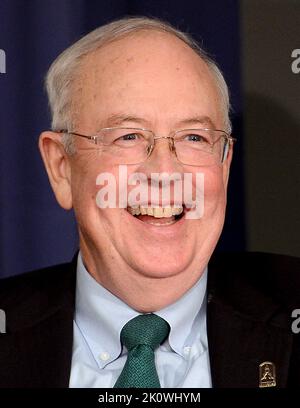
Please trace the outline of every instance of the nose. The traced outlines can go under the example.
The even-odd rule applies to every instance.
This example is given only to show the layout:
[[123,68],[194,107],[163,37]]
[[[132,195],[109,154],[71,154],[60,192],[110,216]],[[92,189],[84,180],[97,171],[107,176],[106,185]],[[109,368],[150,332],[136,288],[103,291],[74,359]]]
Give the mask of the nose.
[[182,167],[176,156],[173,140],[172,138],[163,136],[161,137],[156,137],[154,140],[154,145],[150,154],[150,155],[144,164],[147,168],[153,172],[168,172],[166,173],[180,172],[182,171]]

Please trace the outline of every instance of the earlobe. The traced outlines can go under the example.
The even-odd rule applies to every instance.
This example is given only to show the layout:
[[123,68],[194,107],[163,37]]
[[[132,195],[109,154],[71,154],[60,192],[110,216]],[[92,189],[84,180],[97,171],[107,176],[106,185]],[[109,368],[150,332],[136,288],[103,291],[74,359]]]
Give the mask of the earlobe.
[[40,151],[48,176],[51,185],[58,202],[64,209],[68,210],[72,208],[71,178],[71,171],[69,159],[60,140],[61,135],[54,132],[49,131],[41,133],[39,140],[39,147]]

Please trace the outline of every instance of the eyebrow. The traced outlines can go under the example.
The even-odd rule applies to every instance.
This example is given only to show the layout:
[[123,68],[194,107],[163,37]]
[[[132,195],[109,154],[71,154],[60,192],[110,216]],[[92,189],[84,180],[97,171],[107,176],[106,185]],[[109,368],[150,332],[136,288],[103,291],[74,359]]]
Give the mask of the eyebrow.
[[[99,124],[96,131],[98,131],[105,127],[121,126],[128,122],[133,122],[143,126],[151,127],[150,121],[144,118],[132,115],[120,114],[116,113],[111,115]],[[209,116],[196,116],[184,119],[183,119],[175,123],[175,127],[186,126],[191,126],[196,125],[207,126],[213,129],[215,129],[214,123]]]
[[213,129],[215,128],[215,125],[211,118],[208,116],[196,116],[194,117],[193,117],[181,120],[178,124],[187,126],[197,124],[203,126],[207,126]]
[[99,123],[99,128],[96,130],[100,130],[104,127],[108,127],[125,125],[123,124],[126,122],[133,122],[137,123],[141,125],[149,124],[149,121],[140,117],[135,116],[131,115],[121,114],[112,114],[107,118]]

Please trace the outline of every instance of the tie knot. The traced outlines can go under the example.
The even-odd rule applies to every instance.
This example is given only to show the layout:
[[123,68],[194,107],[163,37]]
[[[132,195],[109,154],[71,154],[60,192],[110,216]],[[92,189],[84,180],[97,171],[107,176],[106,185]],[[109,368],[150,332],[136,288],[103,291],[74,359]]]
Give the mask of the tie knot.
[[121,332],[121,340],[128,350],[129,351],[133,348],[138,345],[146,345],[151,347],[153,351],[165,340],[169,333],[170,328],[168,323],[162,318],[154,314],[146,314],[144,315],[140,315],[132,319],[125,324]]

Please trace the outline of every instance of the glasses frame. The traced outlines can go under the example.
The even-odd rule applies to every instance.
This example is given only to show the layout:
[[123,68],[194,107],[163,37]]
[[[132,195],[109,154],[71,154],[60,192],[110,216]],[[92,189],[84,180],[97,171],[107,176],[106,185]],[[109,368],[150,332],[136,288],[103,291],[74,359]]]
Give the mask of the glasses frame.
[[[153,135],[153,139],[154,143],[149,145],[149,148],[147,153],[147,157],[144,161],[148,160],[152,153],[154,149],[155,145],[155,141],[161,139],[169,139],[169,144],[171,152],[174,152],[177,159],[180,163],[187,165],[194,166],[198,166],[196,165],[188,164],[183,162],[178,158],[176,150],[174,136],[175,138],[176,133],[187,131],[195,131],[199,130],[219,132],[223,134],[214,142],[210,144],[212,147],[223,137],[225,141],[223,156],[220,164],[223,164],[228,154],[230,147],[238,140],[232,137],[229,133],[223,130],[218,129],[202,128],[181,129],[174,131],[170,132],[169,136],[156,136],[152,130],[147,129],[143,128],[125,127],[107,127],[99,130],[99,132],[109,130],[120,129],[127,130],[144,131],[149,132]],[[96,144],[100,137],[100,135],[86,135],[81,133],[65,130],[67,129],[56,130],[57,133],[72,135],[84,138]],[[138,164],[137,162],[133,164]],[[102,141],[103,146],[104,145]]]

